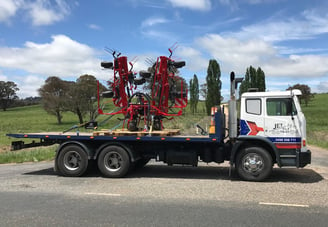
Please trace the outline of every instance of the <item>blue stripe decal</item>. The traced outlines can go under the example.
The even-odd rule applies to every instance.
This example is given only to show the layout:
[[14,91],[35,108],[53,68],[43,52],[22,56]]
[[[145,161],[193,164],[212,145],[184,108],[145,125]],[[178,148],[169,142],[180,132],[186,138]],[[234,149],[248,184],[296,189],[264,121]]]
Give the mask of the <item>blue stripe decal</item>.
[[251,131],[246,121],[244,120],[240,120],[240,135],[249,135],[247,134]]

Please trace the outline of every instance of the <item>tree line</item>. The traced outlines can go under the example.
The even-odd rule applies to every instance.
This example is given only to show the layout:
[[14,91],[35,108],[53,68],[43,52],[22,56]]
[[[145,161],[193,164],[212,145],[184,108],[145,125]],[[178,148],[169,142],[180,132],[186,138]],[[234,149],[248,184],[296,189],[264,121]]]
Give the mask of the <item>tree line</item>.
[[192,115],[197,112],[197,107],[200,95],[205,96],[205,102],[206,112],[209,116],[211,112],[211,107],[220,105],[222,99],[221,96],[221,72],[220,67],[217,61],[213,59],[211,59],[208,66],[207,70],[206,83],[199,85],[197,75],[193,76],[189,83],[189,104]]
[[[189,93],[190,91],[190,109],[192,113],[197,112],[197,106],[199,98],[199,93],[205,98],[205,104],[207,116],[211,114],[211,108],[215,106],[219,106],[223,98],[221,95],[221,90],[222,84],[221,79],[221,72],[219,63],[215,60],[211,59],[208,66],[207,70],[206,83],[199,86],[198,79],[196,75],[190,80]],[[252,88],[256,88],[256,90],[261,91],[266,91],[265,78],[265,74],[261,68],[256,69],[251,66],[246,69],[246,73],[243,81],[240,86],[240,95],[245,92]]]
[[17,84],[12,81],[0,81],[0,108],[4,111],[5,111],[9,108],[25,106],[40,104],[42,98],[38,97],[33,97],[19,98],[16,93],[19,89],[17,85]]
[[[82,124],[87,116],[89,122],[95,119],[98,115],[97,98],[97,89],[98,83],[95,77],[91,75],[82,75],[75,81],[66,81],[54,76],[47,78],[44,85],[38,90],[40,97],[31,97],[20,100],[16,93],[19,89],[17,85],[11,81],[0,81],[0,107],[4,112],[10,107],[38,104],[41,102],[44,109],[50,114],[56,116],[58,124],[61,124],[64,112],[70,111],[77,115],[78,121]],[[191,113],[195,114],[197,111],[197,107],[201,94],[205,99],[206,114],[210,115],[211,111],[211,107],[220,105],[223,99],[221,96],[221,72],[219,63],[215,60],[211,58],[207,70],[206,80],[204,84],[200,84],[197,76],[195,74],[189,82],[189,106]],[[256,69],[251,66],[246,69],[244,80],[240,85],[239,94],[246,92],[250,89],[255,89],[259,91],[266,91],[265,74],[263,70],[259,67]],[[297,84],[286,89],[299,89],[303,92],[300,100],[306,104],[313,98],[310,87],[303,84]],[[99,87],[102,92],[107,89],[100,82]]]
[[[197,113],[197,106],[199,98],[199,94],[206,98],[205,99],[206,112],[209,116],[211,112],[211,107],[220,105],[223,99],[221,96],[221,81],[220,79],[221,75],[220,66],[217,61],[212,59],[209,62],[206,79],[206,83],[199,85],[197,75],[193,76],[189,83],[189,88],[190,102],[189,102],[191,113]],[[262,92],[266,91],[265,73],[259,66],[257,69],[251,66],[246,69],[246,72],[244,78],[239,88],[239,97],[245,92],[252,90]],[[303,103],[307,106],[309,101],[311,101],[314,96],[311,92],[311,88],[307,85],[303,84],[297,84],[287,88],[286,90],[297,89],[301,90],[302,94],[299,98],[301,103]]]

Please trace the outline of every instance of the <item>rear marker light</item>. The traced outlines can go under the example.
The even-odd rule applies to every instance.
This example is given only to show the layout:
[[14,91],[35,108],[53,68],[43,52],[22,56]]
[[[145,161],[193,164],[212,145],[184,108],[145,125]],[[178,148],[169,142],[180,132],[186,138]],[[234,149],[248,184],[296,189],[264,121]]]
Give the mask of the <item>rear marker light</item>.
[[190,138],[186,138],[186,141],[190,141]]
[[136,140],[140,140],[140,137],[137,137]]
[[47,135],[44,137],[49,138],[49,136]]
[[113,139],[117,139],[117,137],[113,137]]
[[27,136],[29,135],[24,135],[25,138],[29,137]]
[[213,137],[212,141],[216,141],[218,139],[214,138]]
[[71,138],[71,136],[67,136],[67,138]]
[[162,141],[166,139],[164,138],[163,136],[161,139]]
[[307,146],[306,145],[306,140],[303,140],[303,147]]
[[94,139],[93,135],[92,137],[91,135],[90,139]]

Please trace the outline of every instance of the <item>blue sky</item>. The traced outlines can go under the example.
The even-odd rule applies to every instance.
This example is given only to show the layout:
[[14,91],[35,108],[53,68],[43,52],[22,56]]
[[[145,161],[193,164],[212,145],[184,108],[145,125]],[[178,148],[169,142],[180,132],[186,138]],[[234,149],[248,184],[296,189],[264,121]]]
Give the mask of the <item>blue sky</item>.
[[100,69],[101,60],[111,60],[111,56],[105,51],[105,47],[118,50],[133,62],[135,71],[148,69],[147,59],[155,60],[157,56],[168,55],[168,48],[176,44],[176,48],[173,56],[174,60],[186,60],[186,67],[181,70],[181,74],[188,82],[195,73],[202,84],[205,80],[209,59],[215,59],[219,62],[222,72],[221,79],[223,83],[222,92],[226,98],[228,94],[230,71],[235,71],[238,76],[244,76],[247,66],[261,67],[266,75],[267,90],[284,90],[290,85],[300,83],[309,85],[313,92],[328,92],[328,1],[322,0],[165,0],[158,1],[144,0],[96,0],[92,1],[82,0],[1,0],[0,5],[0,80],[10,80],[18,84],[20,97],[37,96],[37,90],[48,76],[57,76],[67,80],[75,80],[82,74],[92,74],[102,81],[112,77],[112,72]]

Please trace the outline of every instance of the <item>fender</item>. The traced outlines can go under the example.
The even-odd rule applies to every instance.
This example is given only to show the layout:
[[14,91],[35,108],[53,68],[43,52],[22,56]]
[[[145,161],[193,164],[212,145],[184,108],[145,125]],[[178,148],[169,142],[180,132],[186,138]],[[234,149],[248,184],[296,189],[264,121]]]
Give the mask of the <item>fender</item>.
[[118,142],[110,142],[105,144],[104,144],[98,148],[93,157],[93,159],[97,159],[98,156],[101,151],[106,147],[112,145],[119,146],[126,150],[128,153],[131,159],[131,162],[134,162],[141,158],[140,157],[136,152],[133,152],[133,149],[128,145]]
[[81,147],[87,154],[88,155],[88,159],[91,159],[93,157],[94,151],[91,146],[87,146],[89,145],[78,141],[74,141],[74,140],[72,141],[67,141],[61,144],[60,145],[57,149],[56,152],[56,159],[58,155],[63,148],[68,145],[77,145]]
[[233,144],[232,150],[231,148],[230,164],[232,165],[235,161],[235,159],[239,149],[243,144],[248,143],[257,143],[264,144],[269,147],[274,154],[275,154],[276,160],[278,166],[281,167],[281,163],[280,156],[278,150],[271,140],[270,142],[268,138],[260,136],[240,136],[236,138],[237,142]]

